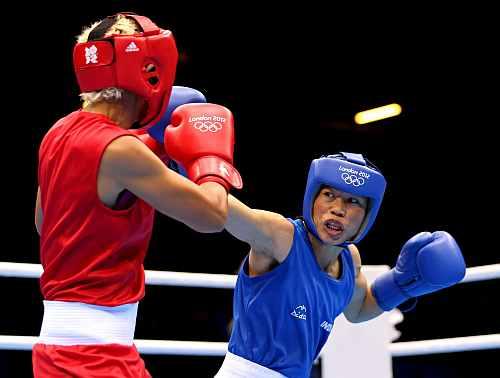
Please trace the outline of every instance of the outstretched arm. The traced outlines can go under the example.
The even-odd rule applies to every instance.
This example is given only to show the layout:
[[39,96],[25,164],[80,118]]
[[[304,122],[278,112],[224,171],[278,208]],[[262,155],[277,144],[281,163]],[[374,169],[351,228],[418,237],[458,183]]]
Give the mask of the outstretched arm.
[[361,271],[361,260],[359,252],[356,246],[352,245],[349,245],[349,249],[355,266],[356,272],[355,290],[351,301],[344,311],[345,316],[351,323],[357,323],[367,321],[376,317],[384,312],[378,305],[371,291],[371,289],[368,285],[366,278]]
[[169,169],[142,143],[134,136],[122,136],[110,143],[105,151],[101,162],[100,175],[113,183],[113,192],[118,193],[126,189],[145,201],[160,212],[187,225],[198,232],[217,232],[222,230],[227,216],[227,198],[226,191],[221,185],[211,182],[206,182],[199,186]]
[[100,173],[101,182],[106,182],[113,195],[125,189],[146,201],[160,212],[182,222],[199,232],[217,232],[223,229],[227,216],[227,192],[231,187],[242,188],[241,176],[233,166],[234,124],[232,113],[228,109],[218,105],[194,103],[181,105],[173,111],[170,124],[165,131],[165,152],[185,169],[187,176],[191,182],[166,167],[155,155],[157,144],[152,138],[139,136],[144,143],[140,143],[134,136],[123,136],[114,140],[106,149],[101,162]]

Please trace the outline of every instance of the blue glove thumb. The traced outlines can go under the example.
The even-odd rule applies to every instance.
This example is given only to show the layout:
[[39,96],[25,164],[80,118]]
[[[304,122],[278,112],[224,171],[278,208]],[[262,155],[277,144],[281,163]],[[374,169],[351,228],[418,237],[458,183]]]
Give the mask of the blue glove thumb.
[[168,105],[165,112],[159,120],[158,122],[148,127],[147,131],[151,137],[155,139],[159,143],[163,146],[164,140],[164,130],[169,125],[173,111],[179,106],[190,103],[207,103],[205,96],[199,91],[189,87],[179,86],[173,86]]

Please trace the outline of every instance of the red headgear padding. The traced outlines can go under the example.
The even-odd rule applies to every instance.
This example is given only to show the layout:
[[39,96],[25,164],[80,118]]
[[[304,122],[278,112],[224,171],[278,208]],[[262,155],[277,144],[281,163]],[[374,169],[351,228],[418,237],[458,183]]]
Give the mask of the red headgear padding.
[[113,35],[99,40],[76,44],[73,53],[73,62],[76,75],[81,92],[97,91],[110,87],[115,87],[127,90],[146,99],[147,109],[143,113],[139,122],[142,126],[153,124],[159,120],[168,104],[174,80],[178,55],[174,37],[170,31],[158,28],[151,20],[146,17],[133,14],[121,13],[127,17],[133,19],[142,27],[142,32],[130,35]]

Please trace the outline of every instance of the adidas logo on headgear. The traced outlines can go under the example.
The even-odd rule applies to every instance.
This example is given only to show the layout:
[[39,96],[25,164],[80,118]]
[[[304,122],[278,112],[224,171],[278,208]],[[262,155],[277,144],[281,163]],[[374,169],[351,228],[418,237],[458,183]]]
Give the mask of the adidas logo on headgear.
[[125,52],[135,52],[139,51],[139,49],[136,44],[132,41],[133,42],[129,42],[131,43],[126,47]]

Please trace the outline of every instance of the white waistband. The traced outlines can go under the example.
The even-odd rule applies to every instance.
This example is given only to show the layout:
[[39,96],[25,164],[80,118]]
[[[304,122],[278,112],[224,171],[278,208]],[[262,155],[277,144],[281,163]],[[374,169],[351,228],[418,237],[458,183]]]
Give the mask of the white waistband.
[[221,367],[215,378],[286,378],[285,376],[277,372],[253,362],[231,353],[228,351]]
[[77,345],[108,344],[115,343],[125,345],[132,345],[134,336],[137,313],[138,303],[128,304],[112,307],[93,305],[77,302],[51,301],[44,301],[44,315],[38,343],[57,345]]

